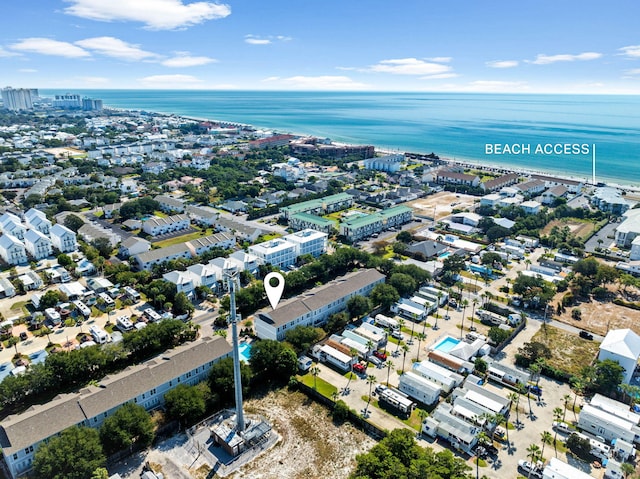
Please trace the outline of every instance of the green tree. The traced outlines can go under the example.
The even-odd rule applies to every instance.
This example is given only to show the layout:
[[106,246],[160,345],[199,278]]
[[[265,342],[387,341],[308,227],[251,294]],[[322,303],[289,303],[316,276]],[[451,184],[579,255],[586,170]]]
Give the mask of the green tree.
[[596,391],[608,396],[611,396],[622,382],[624,375],[624,368],[616,361],[610,359],[595,362],[595,376],[592,388]]
[[510,332],[501,328],[494,326],[490,328],[488,335],[491,340],[494,344],[499,345],[509,337]]
[[165,394],[165,402],[167,414],[171,417],[185,422],[189,424],[203,416],[206,410],[205,396],[203,391],[200,387],[183,384],[179,385]]
[[73,264],[73,262],[72,258],[68,255],[63,253],[63,254],[58,255],[57,260],[59,265],[65,267],[69,266]]
[[42,297],[39,305],[40,309],[45,309],[54,307],[60,302],[67,301],[67,296],[61,292],[57,290],[48,290]]
[[345,312],[341,312],[330,315],[324,329],[326,332],[331,333],[340,331],[345,328],[346,325],[349,324],[349,315]]
[[349,408],[347,404],[342,400],[338,400],[335,404],[332,412],[333,420],[339,424],[343,422],[348,418],[349,412]]
[[388,283],[393,287],[394,287],[400,296],[406,296],[414,292],[417,286],[416,281],[410,276],[406,274],[402,273],[393,273],[389,279]]
[[254,342],[251,353],[251,367],[254,377],[263,380],[285,383],[289,381],[290,377],[297,372],[297,357],[292,348],[276,340],[263,340]]
[[374,305],[379,305],[387,310],[396,302],[401,298],[398,292],[394,287],[389,284],[383,283],[378,283],[372,290],[370,294],[370,298]]
[[621,465],[621,471],[624,475],[624,479],[629,479],[631,475],[635,472],[635,466],[627,462],[623,462]]
[[459,273],[461,271],[466,269],[466,264],[465,259],[463,256],[456,254],[452,254],[443,260],[443,272]]
[[184,292],[180,292],[175,295],[175,298],[173,304],[173,313],[179,316],[186,314],[191,315],[195,309],[194,305],[192,303]]
[[412,236],[410,232],[408,231],[402,231],[397,234],[396,239],[401,242],[408,243],[412,241]]
[[347,309],[352,319],[353,318],[358,318],[364,315],[370,311],[371,307],[370,302],[368,298],[360,295],[356,295],[347,300]]
[[308,351],[310,347],[324,337],[324,331],[319,328],[315,328],[311,326],[305,326],[299,325],[292,329],[287,330],[285,334],[285,339],[294,349],[296,353],[300,354]]
[[109,259],[113,250],[113,246],[111,244],[109,239],[104,237],[94,239],[91,243],[91,247],[92,246],[97,249],[99,255],[105,258]]
[[[233,360],[230,356],[217,362],[212,366],[208,381],[213,398],[215,404],[221,406],[225,406],[231,404],[234,399],[234,383]],[[241,381],[244,395],[248,393],[252,377],[251,367],[244,362],[241,362]],[[252,351],[252,363],[253,361],[253,349]]]
[[545,445],[551,444],[553,441],[553,436],[547,431],[543,431],[541,434],[542,449],[540,455],[543,461]]
[[53,437],[47,442],[40,444],[34,456],[34,477],[50,479],[85,479],[93,474],[97,469],[105,466],[106,460],[97,430],[85,427],[75,426],[65,430],[58,436]]
[[141,406],[134,403],[127,403],[119,408],[114,414],[106,419],[100,428],[100,439],[106,452],[110,454],[126,449],[136,444],[145,447],[151,444],[154,438],[154,427],[150,416],[146,410]]
[[73,231],[77,233],[80,228],[85,224],[85,221],[80,217],[74,214],[70,214],[65,217],[63,222],[64,226]]
[[109,478],[109,474],[107,469],[102,467],[98,467],[93,473],[91,477],[91,479],[107,479]]

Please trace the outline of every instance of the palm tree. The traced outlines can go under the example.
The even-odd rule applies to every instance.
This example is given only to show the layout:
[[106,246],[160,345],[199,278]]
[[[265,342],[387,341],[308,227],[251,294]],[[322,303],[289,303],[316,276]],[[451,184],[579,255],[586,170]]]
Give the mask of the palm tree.
[[552,434],[547,431],[543,431],[541,434],[542,447],[542,451],[541,452],[540,457],[543,458],[544,454],[545,445],[550,444],[553,440]]
[[399,317],[398,322],[397,320],[400,331],[402,331],[402,328],[405,326],[406,322],[404,319],[400,318]]
[[572,397],[568,394],[566,394],[563,396],[564,406],[564,410],[562,420],[564,423],[566,415],[566,411],[568,407],[568,404],[571,398]]
[[574,400],[573,405],[574,419],[575,417],[575,409],[578,396],[582,394],[584,389],[584,383],[581,378],[574,377],[571,382],[571,385],[574,391]]
[[540,453],[540,447],[536,444],[531,444],[526,450],[528,454],[527,453],[527,457],[531,459],[531,469],[530,469],[527,477],[530,477],[531,471],[532,471],[535,464]]
[[331,397],[334,403],[336,403],[338,401],[339,395],[337,391],[333,391],[331,395]]
[[366,381],[369,386],[369,398],[367,404],[367,409],[368,409],[371,399],[371,392],[373,384],[375,383],[377,379],[376,376],[372,375],[368,375]]
[[419,357],[421,349],[421,342],[425,340],[426,340],[426,334],[422,333],[420,333],[416,336],[418,340],[418,345],[416,361],[419,361]]
[[468,306],[469,302],[466,298],[461,301],[462,311],[462,317],[460,331],[460,339],[462,339],[463,335],[464,327],[464,323],[466,307]]
[[318,376],[320,372],[320,368],[316,366],[310,368],[310,372],[314,379],[314,390],[318,391],[317,390],[317,376]]
[[374,344],[372,340],[368,340],[366,343],[366,346],[369,354],[372,353],[372,352],[374,348]]
[[475,310],[478,303],[478,301],[477,297],[472,300],[472,310],[471,321],[473,322],[474,317],[475,313]]
[[621,464],[621,471],[624,475],[625,479],[629,479],[630,475],[634,473],[635,471],[635,467],[631,464],[627,462],[625,462]]
[[[553,411],[553,417],[555,422],[559,422],[563,415],[563,409],[559,407],[555,407]],[[557,458],[557,436],[558,430],[556,427],[553,441],[555,453]]]
[[409,350],[409,348],[406,344],[402,344],[403,356],[402,371],[404,374],[404,370],[406,355]]
[[389,385],[390,373],[391,368],[395,367],[392,361],[388,359],[387,362],[387,367],[388,371],[387,378],[387,386]]
[[516,414],[516,423],[519,424],[519,411],[518,413],[519,399],[520,395],[516,392],[513,392],[508,395],[508,399],[510,400],[512,404],[515,408]]

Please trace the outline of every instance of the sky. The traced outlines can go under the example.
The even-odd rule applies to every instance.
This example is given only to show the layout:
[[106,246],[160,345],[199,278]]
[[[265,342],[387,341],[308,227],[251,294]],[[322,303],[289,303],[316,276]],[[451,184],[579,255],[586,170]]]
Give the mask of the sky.
[[32,0],[3,2],[0,13],[0,85],[52,89],[214,89],[265,90],[421,91],[623,94],[640,94],[640,3],[636,0],[450,0],[320,0],[231,0],[227,2],[179,0]]

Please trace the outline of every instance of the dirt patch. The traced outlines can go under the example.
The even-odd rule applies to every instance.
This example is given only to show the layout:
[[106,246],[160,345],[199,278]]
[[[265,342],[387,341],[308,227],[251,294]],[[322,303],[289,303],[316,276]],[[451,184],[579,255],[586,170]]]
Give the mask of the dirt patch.
[[559,228],[568,227],[571,233],[576,237],[582,239],[589,237],[596,228],[596,224],[586,221],[585,222],[568,219],[563,219],[559,220],[552,220],[541,230],[540,235],[549,235],[553,227],[556,226]]
[[246,401],[245,411],[262,414],[272,423],[275,431],[282,436],[281,441],[264,454],[229,477],[236,479],[278,479],[282,478],[299,479],[313,478],[334,479],[346,479],[355,466],[355,455],[368,451],[376,442],[368,436],[347,423],[339,426],[334,425],[327,409],[310,400],[302,393],[282,390],[270,393],[263,399]]
[[[636,310],[615,304],[609,301],[602,301],[592,300],[577,303],[572,306],[566,308],[566,311],[560,315],[553,315],[553,318],[576,327],[595,333],[602,336],[606,335],[608,330],[615,329],[624,329],[629,328],[640,335],[640,310]],[[578,308],[581,312],[581,320],[575,320],[571,318],[571,313],[574,308]],[[562,296],[566,293],[558,293],[554,298],[551,304],[554,305],[562,301]]]
[[547,361],[550,365],[563,371],[566,371],[574,375],[578,375],[582,367],[589,364],[594,359],[598,352],[599,343],[578,338],[575,334],[548,325],[541,327],[539,331],[532,337],[531,341],[541,342],[551,349],[552,358]]
[[453,209],[458,209],[462,210],[474,208],[475,202],[480,199],[474,196],[444,191],[427,197],[418,199],[405,204],[414,209],[415,214],[432,218],[435,210],[436,220],[439,220],[451,214]]

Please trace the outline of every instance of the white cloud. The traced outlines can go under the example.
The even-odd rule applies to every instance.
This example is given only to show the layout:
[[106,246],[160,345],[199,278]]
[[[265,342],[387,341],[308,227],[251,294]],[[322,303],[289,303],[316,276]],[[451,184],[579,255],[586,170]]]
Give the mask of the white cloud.
[[202,80],[190,75],[178,74],[171,75],[153,75],[138,79],[138,81],[148,86],[160,86],[164,87],[196,85],[202,83]]
[[4,48],[0,46],[0,58],[5,57],[10,57],[19,56],[20,54],[6,50]]
[[428,76],[441,74],[450,72],[451,67],[437,63],[429,62],[414,58],[405,58],[403,59],[393,59],[380,61],[379,63],[370,67],[368,71],[405,75],[424,75]]
[[454,73],[443,73],[441,74],[431,75],[420,77],[420,79],[430,80],[435,79],[441,79],[454,78],[459,76],[458,74]]
[[245,43],[251,44],[254,45],[266,45],[271,44],[271,40],[266,39],[262,39],[250,37],[246,38],[245,39]]
[[640,68],[638,68],[634,69],[626,70],[624,74],[632,76],[636,76],[640,75]]
[[188,27],[210,20],[224,18],[231,14],[229,5],[203,1],[184,4],[182,0],[81,0],[69,0],[72,5],[65,9],[65,13],[83,18],[99,21],[132,21],[144,23],[147,29],[156,30],[169,30]]
[[270,81],[278,81],[284,85],[296,88],[304,89],[323,90],[342,90],[365,89],[368,85],[355,81],[348,77],[344,76],[296,76],[282,79],[277,79],[277,77],[271,77]]
[[182,53],[162,61],[161,64],[167,67],[176,68],[199,66],[211,63],[216,63],[218,60],[204,56],[191,56],[186,53]]
[[503,69],[506,68],[511,68],[515,67],[519,65],[519,62],[515,60],[500,60],[496,61],[489,61],[485,63],[487,67]]
[[602,57],[602,53],[592,52],[587,52],[583,53],[574,55],[570,54],[564,54],[552,55],[538,54],[535,60],[528,62],[534,64],[541,65],[550,64],[558,62],[586,61],[590,60],[594,60]]
[[38,72],[38,70],[29,68],[24,68],[17,70],[22,73],[34,73]]
[[79,47],[70,43],[53,40],[46,38],[31,37],[33,38],[27,38],[10,46],[10,48],[20,51],[72,58],[76,58],[91,57],[90,53]]
[[426,60],[433,62],[440,63],[449,63],[452,61],[452,57],[434,57],[430,58],[426,58]]
[[249,44],[256,45],[268,45],[274,43],[274,41],[285,42],[291,41],[292,37],[281,35],[271,36],[273,35],[266,36],[262,36],[250,34],[246,34],[244,42]]
[[130,44],[117,38],[105,36],[85,39],[75,42],[75,44],[86,49],[91,50],[106,56],[129,61],[138,61],[146,59],[156,58],[157,54],[140,49],[138,45]]
[[629,46],[623,47],[619,49],[622,53],[620,54],[633,58],[640,58],[640,45],[632,45],[634,46]]

